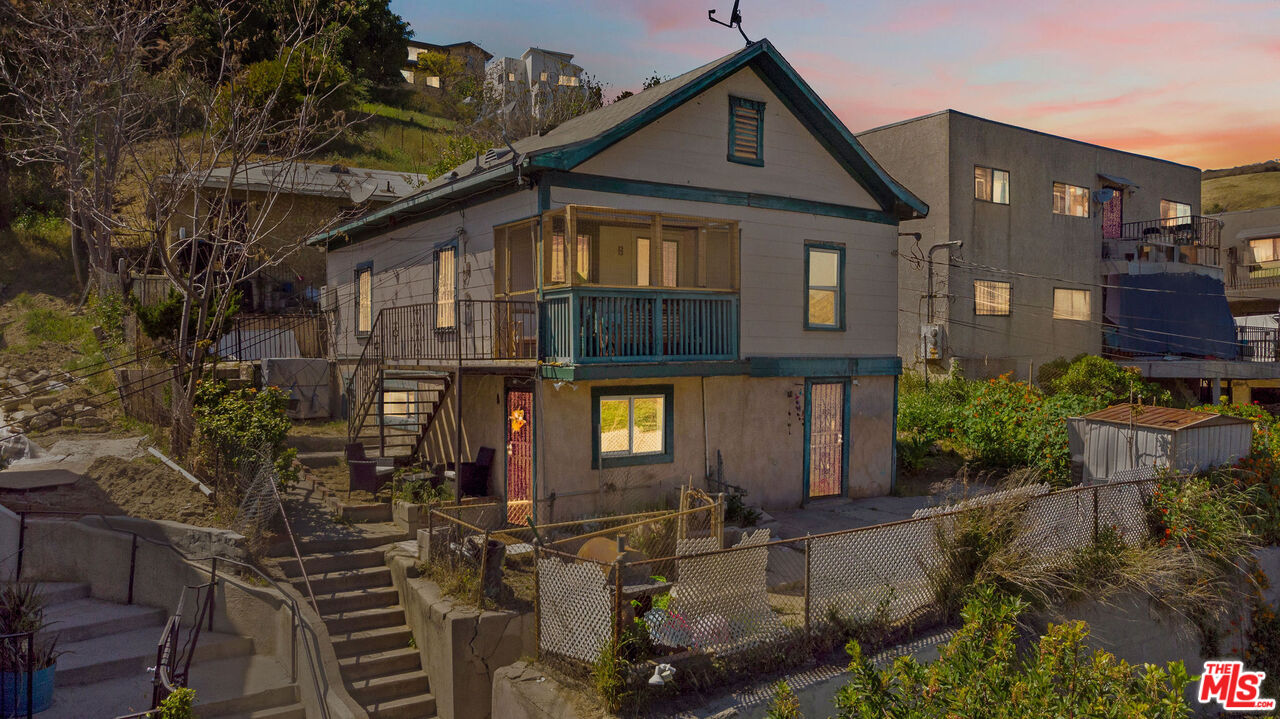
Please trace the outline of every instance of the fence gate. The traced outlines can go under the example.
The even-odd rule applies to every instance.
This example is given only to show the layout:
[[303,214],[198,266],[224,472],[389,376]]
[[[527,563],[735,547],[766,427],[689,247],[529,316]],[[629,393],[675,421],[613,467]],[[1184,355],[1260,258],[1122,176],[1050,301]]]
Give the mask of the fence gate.
[[809,383],[807,404],[806,431],[807,441],[806,456],[808,498],[815,498],[841,495],[845,470],[845,437],[847,429],[846,402],[847,381],[819,382]]
[[533,463],[533,393],[527,390],[508,388],[506,392],[507,421],[506,426],[506,491],[508,519],[512,524],[524,524],[531,512]]

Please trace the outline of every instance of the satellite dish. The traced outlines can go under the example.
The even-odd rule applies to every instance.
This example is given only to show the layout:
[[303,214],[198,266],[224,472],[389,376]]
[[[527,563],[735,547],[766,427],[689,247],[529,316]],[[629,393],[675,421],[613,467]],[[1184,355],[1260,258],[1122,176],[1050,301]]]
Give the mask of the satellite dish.
[[1109,202],[1115,196],[1115,190],[1112,188],[1103,188],[1098,190],[1094,191],[1093,196],[1095,202],[1102,204]]
[[378,187],[378,183],[375,180],[371,179],[362,183],[355,185],[350,189],[349,194],[352,201],[358,204],[368,200]]

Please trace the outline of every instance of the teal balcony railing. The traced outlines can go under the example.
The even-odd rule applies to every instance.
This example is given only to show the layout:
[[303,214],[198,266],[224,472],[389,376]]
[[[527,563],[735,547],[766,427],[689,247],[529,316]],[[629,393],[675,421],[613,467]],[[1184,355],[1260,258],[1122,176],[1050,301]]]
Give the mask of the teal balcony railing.
[[577,287],[545,292],[541,308],[541,345],[543,362],[563,364],[624,363],[632,362],[738,360],[738,293],[667,289],[620,289]]

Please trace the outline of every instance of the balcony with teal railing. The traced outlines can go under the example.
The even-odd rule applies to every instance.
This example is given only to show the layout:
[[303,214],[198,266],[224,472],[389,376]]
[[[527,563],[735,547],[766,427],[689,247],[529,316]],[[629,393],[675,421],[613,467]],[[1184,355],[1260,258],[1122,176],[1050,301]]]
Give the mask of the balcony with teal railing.
[[555,364],[585,364],[736,360],[739,354],[739,298],[736,292],[663,288],[623,289],[596,287],[569,287],[544,293],[540,315],[541,354],[543,362]]

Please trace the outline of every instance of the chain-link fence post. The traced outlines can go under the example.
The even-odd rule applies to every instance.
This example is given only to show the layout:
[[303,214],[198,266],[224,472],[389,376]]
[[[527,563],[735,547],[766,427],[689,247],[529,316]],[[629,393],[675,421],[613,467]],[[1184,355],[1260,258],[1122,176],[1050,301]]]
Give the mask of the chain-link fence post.
[[614,657],[616,655],[622,639],[622,624],[623,564],[621,560],[616,560],[613,564],[614,584],[613,611],[613,629],[612,636]]
[[541,621],[542,604],[541,595],[541,582],[540,578],[541,550],[540,544],[535,537],[533,546],[534,562],[534,616],[535,660],[542,660]]
[[1093,534],[1092,532],[1093,541],[1096,545],[1099,535],[1099,503],[1098,494],[1100,485],[1094,485],[1091,490],[1092,495],[1093,513]]
[[483,604],[486,592],[489,548],[488,549],[490,535],[488,530],[486,529],[481,536],[479,567],[479,576],[477,584],[477,607],[483,608]]
[[806,641],[811,640],[811,611],[810,601],[811,593],[810,589],[811,575],[811,537],[807,535],[805,539],[804,548],[804,585],[803,604],[805,635]]

